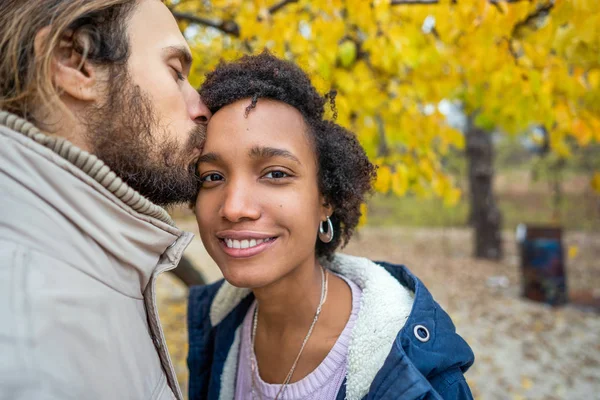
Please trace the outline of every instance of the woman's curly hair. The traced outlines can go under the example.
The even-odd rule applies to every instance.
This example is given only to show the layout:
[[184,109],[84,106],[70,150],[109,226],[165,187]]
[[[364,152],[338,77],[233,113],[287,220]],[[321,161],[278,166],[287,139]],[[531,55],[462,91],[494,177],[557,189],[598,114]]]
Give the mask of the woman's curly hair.
[[246,110],[248,114],[256,105],[259,98],[267,98],[287,103],[300,111],[309,129],[315,149],[318,168],[319,190],[333,210],[331,218],[335,233],[334,238],[330,243],[316,242],[316,256],[330,258],[338,247],[347,243],[351,237],[361,215],[360,206],[364,202],[366,194],[372,190],[372,183],[376,176],[376,168],[369,160],[354,134],[335,123],[324,119],[324,107],[327,102],[331,103],[335,115],[334,99],[335,93],[331,92],[324,96],[319,95],[306,74],[295,64],[280,59],[265,51],[259,55],[245,56],[233,62],[221,62],[213,72],[209,73],[200,89],[201,98],[213,114],[223,107],[242,99],[251,99],[251,103]]

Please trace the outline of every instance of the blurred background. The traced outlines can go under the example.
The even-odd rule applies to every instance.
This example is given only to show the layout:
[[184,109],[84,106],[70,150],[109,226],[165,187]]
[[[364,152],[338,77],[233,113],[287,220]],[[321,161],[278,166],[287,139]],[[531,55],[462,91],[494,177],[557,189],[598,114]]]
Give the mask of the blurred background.
[[[166,0],[191,46],[195,59],[190,79],[196,87],[219,61],[268,50],[303,67],[321,93],[336,89],[336,110],[328,109],[328,116],[356,133],[371,159],[379,165],[376,193],[364,207],[360,230],[343,252],[407,265],[426,285],[454,320],[458,331],[473,348],[477,360],[466,376],[476,399],[600,399],[600,2],[596,0],[184,0]],[[218,280],[221,274],[196,237],[176,273],[159,279],[159,309],[182,388],[187,389],[186,286]],[[194,215],[186,208],[171,210],[180,227],[197,233]]]

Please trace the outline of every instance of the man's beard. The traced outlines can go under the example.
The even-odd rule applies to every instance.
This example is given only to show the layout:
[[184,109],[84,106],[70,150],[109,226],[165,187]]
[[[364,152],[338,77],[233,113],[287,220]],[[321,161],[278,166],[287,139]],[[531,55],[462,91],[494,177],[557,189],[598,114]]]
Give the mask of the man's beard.
[[175,139],[169,137],[165,129],[158,120],[151,101],[138,85],[134,85],[125,71],[110,78],[108,98],[105,104],[88,112],[86,117],[87,133],[92,152],[103,161],[127,184],[154,203],[163,206],[189,202],[195,199],[200,188],[200,181],[197,175],[195,163],[191,164],[193,152],[202,145],[206,135],[205,127],[200,125],[188,133],[189,139],[182,148]]

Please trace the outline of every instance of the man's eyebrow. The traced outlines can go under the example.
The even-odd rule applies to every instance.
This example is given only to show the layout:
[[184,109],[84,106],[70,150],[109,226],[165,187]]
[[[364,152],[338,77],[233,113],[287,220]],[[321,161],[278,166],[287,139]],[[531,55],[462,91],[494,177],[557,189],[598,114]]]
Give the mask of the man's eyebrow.
[[295,156],[288,150],[270,147],[254,146],[249,152],[250,157],[255,158],[262,158],[283,157],[291,160],[301,165],[302,164],[299,159]]
[[174,57],[179,58],[181,62],[185,68],[189,68],[191,65],[193,60],[192,56],[190,52],[186,47],[182,46],[168,46],[163,49],[163,53],[166,58],[170,58]]
[[218,154],[214,153],[210,152],[212,153],[207,153],[200,156],[198,160],[198,163],[213,163],[217,162],[221,160],[221,158]]

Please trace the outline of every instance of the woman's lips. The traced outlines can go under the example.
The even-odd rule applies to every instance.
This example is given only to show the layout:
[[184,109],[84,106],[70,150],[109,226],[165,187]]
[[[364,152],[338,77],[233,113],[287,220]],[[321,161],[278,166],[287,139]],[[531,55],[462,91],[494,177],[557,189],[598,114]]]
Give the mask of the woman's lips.
[[[229,245],[234,240],[227,238],[228,239],[218,238],[221,247],[225,253],[231,257],[236,258],[246,258],[254,256],[261,253],[269,248],[274,245],[277,240],[277,236],[272,238],[262,239],[264,241],[262,243],[258,243],[251,247],[243,248],[229,247],[227,241],[230,241]],[[249,241],[254,239],[247,239],[237,240],[236,238],[235,242]]]

